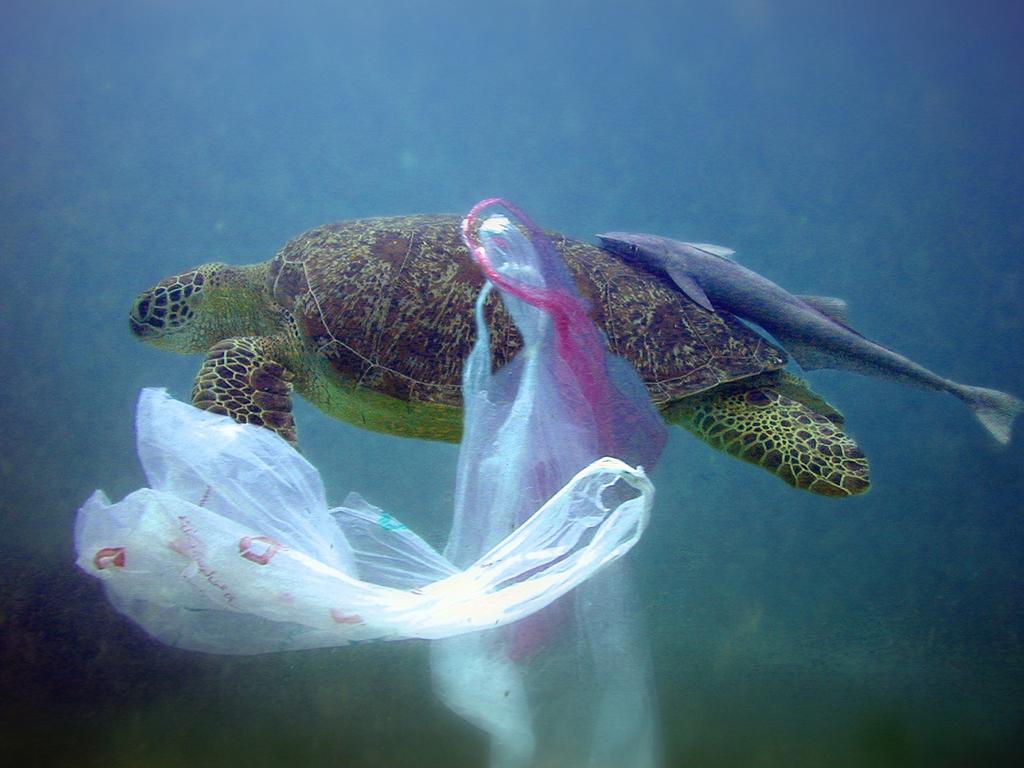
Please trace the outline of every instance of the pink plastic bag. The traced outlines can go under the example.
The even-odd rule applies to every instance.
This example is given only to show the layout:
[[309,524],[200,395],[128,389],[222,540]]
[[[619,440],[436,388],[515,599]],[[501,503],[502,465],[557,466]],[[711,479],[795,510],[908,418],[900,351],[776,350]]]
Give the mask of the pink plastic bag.
[[[513,361],[492,374],[488,337],[481,310],[487,287],[477,305],[478,340],[467,363],[465,378],[466,425],[461,459],[487,454],[504,463],[500,470],[460,465],[455,518],[445,555],[456,564],[469,563],[505,532],[519,524],[536,499],[546,498],[581,466],[607,454],[650,468],[665,443],[665,428],[636,372],[624,361],[610,354],[602,333],[595,327],[564,263],[550,243],[524,215],[503,200],[486,200],[476,206],[463,223],[464,239],[491,282],[496,285],[526,344]],[[608,570],[549,608],[504,629],[435,642],[432,659],[437,691],[451,708],[492,735],[492,765],[507,768],[534,764],[610,766],[652,766],[656,761],[653,708],[648,694],[646,654],[638,632],[625,573]],[[505,498],[507,505],[484,505],[485,499]]]

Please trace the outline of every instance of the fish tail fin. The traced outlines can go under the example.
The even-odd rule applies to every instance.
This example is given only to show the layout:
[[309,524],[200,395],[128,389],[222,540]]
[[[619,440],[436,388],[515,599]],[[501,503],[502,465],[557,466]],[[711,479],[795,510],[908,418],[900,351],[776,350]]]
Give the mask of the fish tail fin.
[[1024,401],[1012,395],[996,390],[971,386],[962,386],[958,393],[989,433],[999,442],[1004,445],[1010,442],[1013,423],[1017,415],[1024,411]]

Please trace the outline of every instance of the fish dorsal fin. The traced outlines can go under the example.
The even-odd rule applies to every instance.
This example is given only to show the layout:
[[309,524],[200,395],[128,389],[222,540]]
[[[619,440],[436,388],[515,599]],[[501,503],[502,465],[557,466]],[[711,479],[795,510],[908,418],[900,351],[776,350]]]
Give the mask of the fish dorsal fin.
[[846,326],[849,326],[848,304],[845,300],[833,297],[810,295],[798,295],[799,299],[828,317]]
[[706,243],[685,243],[685,244],[710,255],[715,256],[730,261],[736,261],[732,258],[736,251],[727,247]]
[[701,307],[711,312],[715,311],[713,306],[710,300],[695,278],[680,267],[676,266],[668,266],[666,269],[667,274],[684,294]]

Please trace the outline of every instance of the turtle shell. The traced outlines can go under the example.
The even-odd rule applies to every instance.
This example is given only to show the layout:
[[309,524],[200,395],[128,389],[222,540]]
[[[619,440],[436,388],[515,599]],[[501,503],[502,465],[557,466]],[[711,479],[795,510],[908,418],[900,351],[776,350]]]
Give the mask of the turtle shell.
[[[267,284],[275,300],[290,311],[313,349],[343,379],[408,402],[460,406],[462,368],[475,340],[473,308],[484,279],[461,239],[458,216],[422,215],[354,220],[317,227],[289,241],[271,262]],[[783,367],[786,355],[730,315],[706,311],[686,298],[665,279],[595,246],[549,232],[574,277],[580,293],[590,302],[592,317],[605,332],[612,350],[635,365],[658,406],[719,385]],[[488,299],[485,313],[492,335],[492,353],[495,366],[504,365],[522,345],[520,336],[495,291]]]

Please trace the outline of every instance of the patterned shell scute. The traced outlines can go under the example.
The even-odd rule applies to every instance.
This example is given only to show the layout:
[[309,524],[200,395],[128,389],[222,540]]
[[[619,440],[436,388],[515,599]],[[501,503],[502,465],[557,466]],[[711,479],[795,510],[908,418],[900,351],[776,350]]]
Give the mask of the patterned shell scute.
[[561,237],[554,242],[576,276],[578,285],[596,309],[595,318],[608,336],[610,348],[635,366],[658,405],[726,383],[780,368],[785,364],[786,356],[729,314],[707,312],[682,295],[663,278],[629,264],[594,246]]
[[[313,229],[288,242],[272,263],[268,281],[275,300],[291,311],[315,351],[326,359],[342,379],[406,401],[460,406],[462,365],[475,340],[473,306],[484,279],[461,240],[458,216],[408,216],[343,222]],[[785,355],[729,315],[706,312],[689,301],[664,280],[624,262],[597,247],[552,234],[596,320],[608,336],[611,348],[636,366],[657,404],[662,404],[726,382],[782,367]],[[513,357],[522,341],[496,293],[488,298],[485,314],[492,334],[492,359],[497,368]]]

